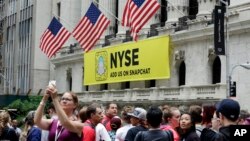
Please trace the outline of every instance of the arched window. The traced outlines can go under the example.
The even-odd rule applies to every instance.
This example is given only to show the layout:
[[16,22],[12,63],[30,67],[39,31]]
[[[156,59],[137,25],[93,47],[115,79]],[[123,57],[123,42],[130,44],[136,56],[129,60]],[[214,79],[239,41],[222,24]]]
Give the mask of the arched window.
[[222,82],[221,81],[221,62],[219,57],[217,56],[214,61],[213,64],[213,69],[212,76],[213,76],[212,83],[214,84]]
[[185,63],[186,62],[182,61],[179,68],[179,86],[185,85],[185,83],[186,69]]

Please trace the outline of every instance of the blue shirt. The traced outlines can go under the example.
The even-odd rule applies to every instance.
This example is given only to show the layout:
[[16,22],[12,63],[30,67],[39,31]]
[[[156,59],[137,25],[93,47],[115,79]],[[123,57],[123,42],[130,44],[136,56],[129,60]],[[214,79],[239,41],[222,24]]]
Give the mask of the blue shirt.
[[41,130],[38,128],[34,126],[28,131],[27,137],[27,141],[41,141]]

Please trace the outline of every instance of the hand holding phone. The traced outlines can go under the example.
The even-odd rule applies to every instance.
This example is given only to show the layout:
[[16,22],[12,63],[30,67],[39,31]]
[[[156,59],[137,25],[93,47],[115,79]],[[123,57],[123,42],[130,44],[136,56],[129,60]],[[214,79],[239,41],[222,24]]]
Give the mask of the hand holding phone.
[[[55,89],[56,87],[56,81],[54,80],[50,80],[49,83],[48,87],[51,89],[51,88]],[[51,97],[51,93],[49,91],[48,93],[50,96],[48,100],[50,103],[52,101]]]
[[52,87],[56,87],[56,81],[54,80],[50,80],[49,83],[49,85],[47,86]]

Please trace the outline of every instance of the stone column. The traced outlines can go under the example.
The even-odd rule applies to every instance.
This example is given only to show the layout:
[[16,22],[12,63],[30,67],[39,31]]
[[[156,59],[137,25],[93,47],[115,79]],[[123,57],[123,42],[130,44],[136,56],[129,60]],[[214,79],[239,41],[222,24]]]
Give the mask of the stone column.
[[86,13],[92,1],[93,0],[82,0],[82,4],[80,5],[82,5],[81,12],[81,17],[83,17]]
[[189,0],[166,0],[168,1],[167,5],[167,9],[168,19],[166,22],[166,25],[170,25],[176,23],[178,23],[178,19],[181,17],[189,15],[188,14],[188,12]]
[[65,23],[63,25],[70,31],[72,31],[76,24],[80,21],[81,16],[80,12],[81,14],[81,6],[78,4],[81,3],[81,0],[70,1],[66,0],[62,0],[61,3],[61,15],[60,15],[62,19],[61,18],[61,23]]
[[[98,7],[101,12],[110,20],[110,23],[106,30],[104,32],[99,40],[100,40],[99,44],[104,44],[104,40],[106,35],[116,34],[115,33],[115,20],[116,20],[114,16],[116,11],[115,12],[116,8],[116,0],[99,0],[99,7]],[[111,14],[112,12],[112,16]]]
[[[114,34],[115,32],[115,25],[116,27],[115,22],[116,18],[114,17],[116,14],[115,15],[116,11],[116,0],[99,0],[99,8],[104,15],[110,20],[110,23],[108,27],[105,31],[103,35],[102,34],[103,39],[106,35]],[[112,16],[111,14],[112,12]]]
[[215,6],[217,0],[198,0],[198,6],[199,4],[198,11],[199,11],[197,15],[197,18],[205,18],[211,20],[213,10]]
[[[61,0],[61,10],[60,21],[66,29],[70,32],[74,31],[73,30],[76,26],[80,20],[82,16],[81,15],[81,5],[78,4],[81,3],[81,0],[67,1],[69,0]],[[70,44],[77,43],[77,42],[73,36],[70,36],[70,37],[64,45],[65,46],[69,46]]]
[[122,37],[120,38],[125,38],[126,31],[128,28],[122,26],[121,24],[123,13],[127,0],[119,0],[118,7],[118,18],[120,21],[118,24],[118,31],[117,36]]

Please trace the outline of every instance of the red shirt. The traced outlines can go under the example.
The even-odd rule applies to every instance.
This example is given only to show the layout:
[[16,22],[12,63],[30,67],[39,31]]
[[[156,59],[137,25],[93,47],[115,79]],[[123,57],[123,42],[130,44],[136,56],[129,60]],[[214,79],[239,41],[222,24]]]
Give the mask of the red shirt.
[[83,132],[83,136],[82,141],[95,141],[95,130],[93,124],[88,120],[83,124],[87,124],[85,125],[84,126],[82,132]]
[[102,123],[105,127],[107,131],[111,131],[112,130],[110,124],[111,118],[105,115],[105,116],[102,121]]

